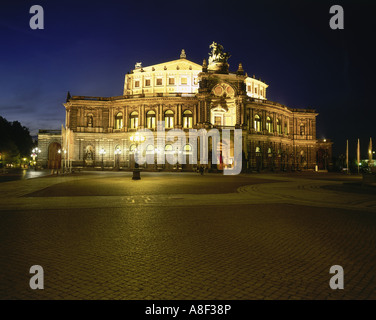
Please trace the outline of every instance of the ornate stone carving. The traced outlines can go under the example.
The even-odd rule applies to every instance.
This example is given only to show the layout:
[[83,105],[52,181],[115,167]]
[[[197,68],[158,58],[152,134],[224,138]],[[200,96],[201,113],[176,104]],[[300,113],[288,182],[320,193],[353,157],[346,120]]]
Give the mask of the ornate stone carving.
[[224,50],[223,46],[215,42],[213,42],[213,43],[208,47],[213,49],[212,50],[210,54],[209,52],[209,64],[211,64],[214,62],[228,63],[227,62],[231,55],[228,53],[224,52]]

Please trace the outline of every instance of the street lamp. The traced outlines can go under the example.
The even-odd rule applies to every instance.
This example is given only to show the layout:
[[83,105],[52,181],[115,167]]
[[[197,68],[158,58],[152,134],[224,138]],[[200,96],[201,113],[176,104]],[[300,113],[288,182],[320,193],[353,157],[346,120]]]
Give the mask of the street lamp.
[[[130,140],[135,143],[136,147],[135,151],[134,149],[134,154],[139,152],[138,147],[139,143],[144,141],[145,139],[145,137],[138,132],[135,133],[135,134],[130,137]],[[135,167],[134,165],[132,180],[139,180],[141,179],[139,165],[135,158]]]
[[104,169],[104,165],[103,158],[105,153],[106,155],[106,153],[105,149],[101,148],[99,152],[100,156],[101,155],[102,159],[101,166],[103,172]]
[[64,155],[64,161],[62,165],[63,169],[63,174],[66,170],[67,164],[67,156],[66,158],[67,151],[64,149],[61,150],[60,148],[58,151],[59,154],[63,153]]
[[119,158],[121,153],[121,149],[120,148],[116,148],[114,152],[115,156],[115,166],[118,171],[120,168],[119,162]]
[[34,148],[32,151],[31,157],[33,158],[33,163],[35,171],[36,169],[36,162],[35,160],[38,155],[41,151],[39,148]]

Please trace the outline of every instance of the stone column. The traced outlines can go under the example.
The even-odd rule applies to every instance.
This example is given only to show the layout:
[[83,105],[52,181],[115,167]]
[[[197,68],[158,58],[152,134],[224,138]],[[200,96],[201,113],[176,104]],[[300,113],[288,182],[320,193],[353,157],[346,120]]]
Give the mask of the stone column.
[[141,107],[139,104],[137,108],[138,114],[138,128],[136,129],[140,128],[141,122],[141,115],[142,117],[141,112]]
[[201,120],[204,122],[209,121],[207,120],[208,116],[208,103],[205,99],[204,104],[204,118]]
[[254,109],[252,108],[250,108],[250,129],[255,129],[254,124],[254,119],[255,121],[254,116],[255,116]]
[[241,125],[242,121],[242,104],[238,102],[235,102],[236,108],[236,125]]
[[158,114],[157,116],[160,122],[161,121],[163,120],[162,116],[163,110],[162,104],[159,104],[158,107]]
[[201,115],[202,105],[202,101],[199,101],[196,109],[196,119],[197,123],[201,122]]
[[145,106],[146,105],[142,104],[141,109],[141,128],[144,128],[145,126]]
[[244,125],[248,126],[247,116],[249,109],[248,111],[245,103],[242,103],[243,113],[243,117],[242,124],[246,124]]
[[262,129],[261,127],[262,133],[265,129],[266,131],[266,122],[267,114],[265,110],[263,110],[262,113],[262,117],[261,121],[262,119],[261,123]]
[[192,120],[192,126],[195,126],[197,123],[197,111],[198,107],[197,105],[193,105]]

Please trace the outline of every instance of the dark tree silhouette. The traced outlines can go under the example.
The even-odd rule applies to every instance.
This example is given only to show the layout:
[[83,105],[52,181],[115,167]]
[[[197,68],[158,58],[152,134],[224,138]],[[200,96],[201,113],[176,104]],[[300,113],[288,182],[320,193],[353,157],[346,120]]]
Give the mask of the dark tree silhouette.
[[32,138],[30,135],[29,129],[21,125],[21,123],[17,121],[11,122],[0,116],[0,151],[2,159],[1,164],[13,162],[19,163],[22,157],[29,157],[33,144]]

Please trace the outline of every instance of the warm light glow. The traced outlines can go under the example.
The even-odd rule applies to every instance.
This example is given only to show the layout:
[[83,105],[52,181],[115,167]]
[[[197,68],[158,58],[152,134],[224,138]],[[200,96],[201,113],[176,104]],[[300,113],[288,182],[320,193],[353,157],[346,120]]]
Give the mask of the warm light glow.
[[145,141],[145,137],[138,132],[136,132],[132,137],[131,135],[130,140],[133,142],[138,142],[142,141],[141,142]]

